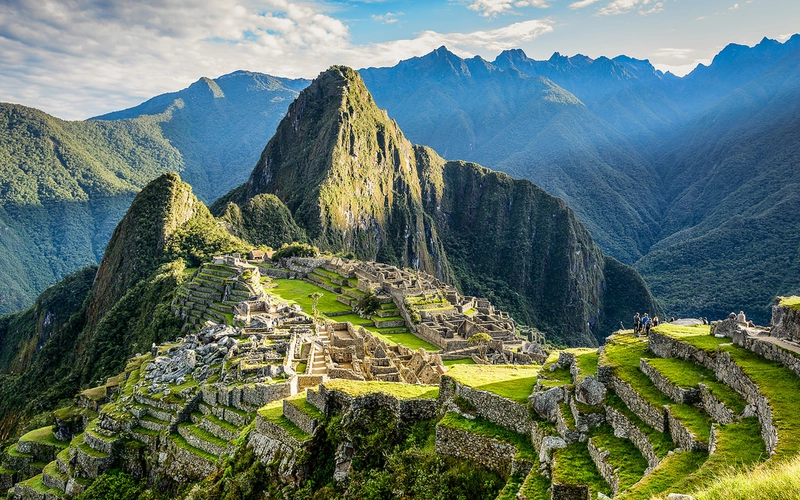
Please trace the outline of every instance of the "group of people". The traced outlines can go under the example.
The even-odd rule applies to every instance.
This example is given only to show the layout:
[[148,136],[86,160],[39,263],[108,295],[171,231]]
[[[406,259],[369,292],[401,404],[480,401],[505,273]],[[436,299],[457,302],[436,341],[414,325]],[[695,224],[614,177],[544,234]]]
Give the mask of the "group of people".
[[745,313],[742,311],[737,315],[736,313],[732,312],[729,314],[728,319],[733,319],[740,323],[745,325],[751,328],[755,327],[753,320],[747,321]]
[[637,336],[641,333],[643,333],[648,336],[651,328],[659,325],[659,318],[656,316],[651,319],[646,312],[643,316],[640,316],[639,312],[636,312],[633,319],[634,325],[634,335]]

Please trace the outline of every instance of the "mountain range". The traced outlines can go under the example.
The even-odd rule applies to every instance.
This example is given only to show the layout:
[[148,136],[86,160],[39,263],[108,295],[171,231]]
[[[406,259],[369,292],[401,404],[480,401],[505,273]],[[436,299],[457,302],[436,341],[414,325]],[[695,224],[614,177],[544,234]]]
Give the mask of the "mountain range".
[[[758,322],[768,322],[768,307],[777,292],[798,291],[797,233],[793,228],[797,127],[799,35],[782,42],[766,39],[754,47],[730,44],[710,63],[681,78],[656,70],[649,62],[636,59],[554,55],[548,61],[535,61],[519,50],[504,51],[491,62],[478,58],[462,59],[443,48],[388,68],[367,68],[359,71],[379,107],[385,108],[412,142],[430,146],[445,157],[471,161],[527,179],[566,201],[606,253],[640,270],[669,315],[720,317],[734,308],[746,310]],[[39,291],[71,270],[99,260],[105,242],[136,191],[161,171],[177,171],[192,184],[199,198],[209,203],[246,179],[291,101],[309,81],[282,79],[256,73],[238,72],[213,80],[204,78],[182,91],[153,98],[140,106],[82,122],[63,122],[34,110],[5,104],[9,131],[28,129],[36,139],[28,146],[28,135],[15,139],[23,149],[6,148],[0,219],[5,227],[0,240],[10,260],[2,265],[0,311],[10,312],[30,303]],[[60,230],[79,214],[92,235]],[[26,174],[41,165],[57,165],[59,178],[45,169],[35,185]],[[58,148],[85,153],[60,157]],[[67,193],[53,185],[81,187]],[[241,212],[256,208],[252,201]],[[27,164],[18,158],[35,158]],[[60,259],[45,258],[57,252]]]

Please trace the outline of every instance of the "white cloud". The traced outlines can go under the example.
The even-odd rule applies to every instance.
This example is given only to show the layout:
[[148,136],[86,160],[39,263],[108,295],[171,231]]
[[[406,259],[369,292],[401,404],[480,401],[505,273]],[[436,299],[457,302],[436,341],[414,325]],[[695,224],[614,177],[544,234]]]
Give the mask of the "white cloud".
[[104,0],[73,0],[67,7],[61,0],[3,0],[0,8],[0,100],[29,105],[67,119],[78,119],[132,106],[154,95],[183,88],[202,76],[215,77],[241,68],[285,77],[312,77],[333,64],[346,64],[355,67],[393,65],[401,59],[424,54],[443,44],[462,55],[513,48],[553,29],[553,22],[549,19],[520,22],[496,29],[469,33],[443,33],[424,31],[409,39],[374,44],[356,45],[351,42],[348,27],[313,3],[298,4],[284,0],[207,0],[201,8],[196,0],[130,0],[124,3]]
[[615,15],[624,14],[633,11],[638,11],[639,14],[644,15],[661,12],[663,9],[664,2],[655,0],[615,0],[610,3],[598,11],[598,15]]
[[731,11],[739,9],[740,5],[737,3],[736,3],[727,10],[729,10]]
[[547,0],[472,0],[467,9],[477,11],[482,17],[495,17],[499,14],[513,13],[515,8],[530,7],[530,6],[544,8],[548,7]]
[[374,21],[379,22],[383,24],[393,24],[399,21],[398,17],[404,15],[402,12],[395,13],[391,12],[387,12],[386,14],[380,15],[372,15],[371,18]]
[[569,6],[570,9],[577,9],[584,8],[593,4],[601,0],[581,0],[571,3]]

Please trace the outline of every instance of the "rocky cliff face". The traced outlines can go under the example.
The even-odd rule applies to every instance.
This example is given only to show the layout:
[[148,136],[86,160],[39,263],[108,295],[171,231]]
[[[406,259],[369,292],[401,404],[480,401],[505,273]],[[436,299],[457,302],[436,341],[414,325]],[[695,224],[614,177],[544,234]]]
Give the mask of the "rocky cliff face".
[[[605,257],[569,207],[528,181],[514,179],[472,163],[444,161],[433,149],[411,145],[383,110],[378,109],[357,73],[345,67],[334,67],[320,75],[290,107],[274,138],[269,142],[247,183],[225,196],[213,207],[216,213],[236,211],[226,205],[232,201],[244,208],[262,193],[274,194],[287,206],[295,221],[322,250],[354,252],[358,258],[418,268],[459,285],[465,293],[486,296],[520,320],[549,332],[554,340],[572,344],[595,344],[620,323],[616,315],[605,314],[604,302],[619,300],[606,290],[629,293],[628,280],[644,285],[633,269],[613,274],[620,283],[608,283],[604,275]],[[254,234],[257,223],[240,220],[241,233]],[[653,298],[643,285],[643,300],[656,310]]]

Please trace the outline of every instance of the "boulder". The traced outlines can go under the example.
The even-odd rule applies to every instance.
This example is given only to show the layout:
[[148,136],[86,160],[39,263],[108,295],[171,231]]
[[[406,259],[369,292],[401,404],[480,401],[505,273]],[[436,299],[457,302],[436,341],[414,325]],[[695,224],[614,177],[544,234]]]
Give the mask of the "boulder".
[[555,387],[544,391],[535,393],[531,397],[533,400],[533,408],[540,416],[554,422],[556,414],[559,410],[559,403],[564,400],[564,393],[562,387]]
[[578,402],[589,405],[594,406],[601,404],[605,397],[606,393],[606,387],[601,383],[592,375],[587,375],[575,388],[575,397]]

